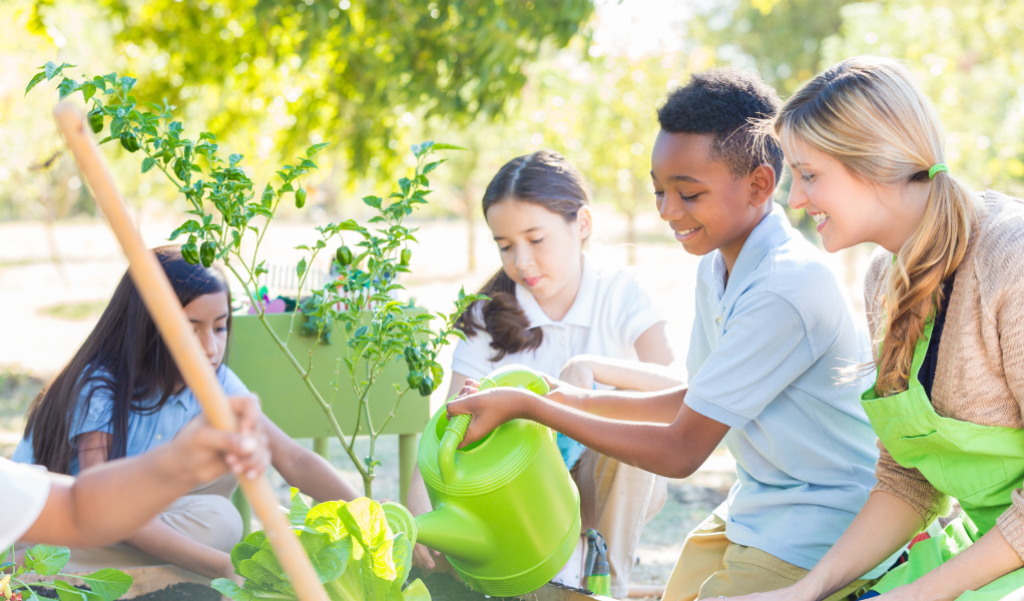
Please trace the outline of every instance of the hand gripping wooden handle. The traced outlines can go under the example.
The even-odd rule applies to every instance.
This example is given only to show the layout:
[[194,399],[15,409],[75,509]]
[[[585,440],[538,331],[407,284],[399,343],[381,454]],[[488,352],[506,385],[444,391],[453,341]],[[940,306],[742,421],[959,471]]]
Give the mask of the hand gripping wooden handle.
[[[53,114],[96,201],[109,222],[129,262],[129,272],[144,302],[167,345],[185,381],[201,404],[209,420],[216,428],[233,431],[237,427],[235,417],[213,370],[163,270],[155,256],[146,246],[131,220],[111,174],[91,135],[87,130],[82,112],[71,103],[61,103],[55,107]],[[304,550],[285,516],[280,510],[273,490],[265,476],[255,479],[240,478],[240,483],[255,512],[263,522],[265,532],[298,597],[305,601],[329,601]]]

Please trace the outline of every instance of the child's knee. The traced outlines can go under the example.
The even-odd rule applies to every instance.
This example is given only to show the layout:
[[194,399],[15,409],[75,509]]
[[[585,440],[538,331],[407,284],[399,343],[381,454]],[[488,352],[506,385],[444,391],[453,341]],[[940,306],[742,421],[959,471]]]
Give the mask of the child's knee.
[[203,544],[227,553],[240,541],[243,533],[242,517],[229,498],[220,495],[211,494],[207,495],[189,495],[178,500],[160,516],[163,521],[186,536]]

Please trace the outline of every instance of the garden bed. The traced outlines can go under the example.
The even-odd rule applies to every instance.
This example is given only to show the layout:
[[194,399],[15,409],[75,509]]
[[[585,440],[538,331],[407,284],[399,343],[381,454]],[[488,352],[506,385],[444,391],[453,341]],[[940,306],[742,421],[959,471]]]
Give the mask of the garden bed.
[[[129,568],[122,570],[135,578],[135,584],[122,599],[136,601],[220,601],[222,595],[205,584],[203,580],[183,570],[169,566],[151,566],[142,568]],[[450,574],[442,573],[425,574],[415,566],[409,576],[409,582],[421,577],[431,594],[432,601],[499,601],[498,597],[490,597],[470,589]],[[547,584],[542,588],[517,598],[529,601],[591,601],[608,600],[608,598],[592,594],[588,591],[555,584]],[[32,587],[40,597],[57,599],[56,593],[51,589]],[[74,574],[61,574],[82,590],[89,590],[87,586],[75,580]]]

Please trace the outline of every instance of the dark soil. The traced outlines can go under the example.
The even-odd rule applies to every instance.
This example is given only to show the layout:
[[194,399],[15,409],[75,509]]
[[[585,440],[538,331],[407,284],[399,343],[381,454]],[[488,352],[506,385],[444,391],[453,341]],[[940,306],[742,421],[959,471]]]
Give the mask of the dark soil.
[[413,567],[407,579],[410,583],[418,578],[422,579],[430,593],[432,601],[500,601],[501,597],[489,597],[479,592],[469,589],[466,585],[451,574],[436,572],[424,575],[420,567]]
[[[489,597],[479,592],[471,590],[462,582],[450,574],[437,572],[425,575],[419,567],[413,567],[408,577],[410,583],[418,578],[422,579],[430,593],[432,601],[499,601],[503,599],[511,600],[516,598]],[[593,593],[587,590],[564,586],[556,583],[551,583],[552,586],[588,595]]]
[[179,583],[151,593],[135,597],[133,601],[219,601],[221,598],[221,594],[211,587],[194,583]]
[[[194,583],[179,583],[154,592],[136,597],[132,601],[219,601],[221,597],[220,593],[210,587]],[[59,599],[54,589],[32,586],[32,591],[42,598]],[[84,585],[76,587],[83,590],[90,590],[88,586]]]

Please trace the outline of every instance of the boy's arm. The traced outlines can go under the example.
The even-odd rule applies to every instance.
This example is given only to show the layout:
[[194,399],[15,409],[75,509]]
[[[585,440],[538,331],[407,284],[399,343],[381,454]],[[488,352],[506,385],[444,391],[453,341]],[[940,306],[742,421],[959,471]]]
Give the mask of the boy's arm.
[[595,397],[605,397],[608,411],[623,405],[623,399],[641,400],[632,413],[636,415],[638,406],[663,406],[669,403],[678,404],[677,415],[671,423],[647,423],[619,420],[586,412],[521,389],[497,388],[464,396],[448,402],[448,415],[471,414],[473,418],[462,445],[476,441],[499,425],[513,419],[524,418],[542,423],[600,453],[625,463],[659,475],[675,478],[688,477],[700,467],[730,428],[692,410],[681,401],[686,389],[679,388],[664,392],[626,396],[621,393],[591,393]]
[[229,471],[252,478],[263,472],[270,459],[264,432],[260,425],[261,414],[254,396],[229,398],[239,419],[240,431],[235,433],[218,430],[209,425],[204,418],[194,420],[171,442],[140,456],[108,462],[83,471],[77,479],[53,474],[49,495],[41,513],[22,538],[26,541],[75,547],[100,546],[124,540],[175,500],[202,483],[210,481]]

